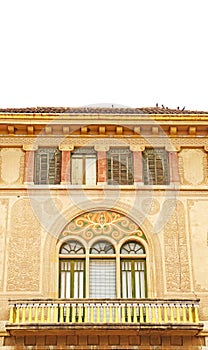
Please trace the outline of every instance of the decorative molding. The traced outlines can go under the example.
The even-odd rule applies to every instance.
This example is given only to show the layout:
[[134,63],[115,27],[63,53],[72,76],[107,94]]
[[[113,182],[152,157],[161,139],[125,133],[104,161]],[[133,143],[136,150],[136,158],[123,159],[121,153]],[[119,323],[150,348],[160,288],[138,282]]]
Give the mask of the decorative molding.
[[23,144],[22,148],[23,148],[24,151],[34,151],[38,150],[38,146],[33,144]]
[[31,144],[34,147],[42,146],[40,147],[51,147],[64,146],[70,147],[71,145],[76,146],[91,146],[103,145],[123,147],[127,146],[158,147],[166,147],[171,150],[179,152],[181,147],[193,147],[204,148],[206,152],[208,149],[208,137],[199,138],[197,137],[185,137],[171,138],[162,136],[154,137],[130,137],[132,138],[127,137],[115,138],[103,136],[102,137],[96,136],[85,137],[81,136],[77,137],[69,136],[71,137],[57,137],[42,135],[30,137],[8,136],[0,137],[0,141],[1,147],[13,146],[16,147],[21,147],[25,145],[24,147],[29,147]]
[[100,144],[96,144],[94,147],[95,151],[100,152],[105,152],[109,151],[110,148],[109,145],[105,145],[101,144],[100,146]]
[[131,145],[130,143],[130,150],[134,152],[143,152],[145,150],[145,146],[135,145]]
[[58,147],[59,150],[62,151],[73,151],[74,150],[74,146],[72,145],[60,144]]
[[163,216],[167,215],[171,210],[172,214],[164,228],[164,244],[165,262],[166,280],[167,292],[190,292],[191,290],[190,267],[190,263],[188,255],[187,240],[186,236],[185,223],[185,212],[183,203],[179,201],[171,200],[166,200],[162,207]]
[[99,126],[98,131],[99,129],[99,134],[101,135],[105,135],[106,130],[105,126]]
[[5,259],[6,253],[6,244],[7,228],[8,216],[9,200],[7,199],[2,198],[1,200],[0,198],[0,210],[1,214],[0,233],[0,258],[1,256],[0,263],[0,291],[3,291],[4,275],[5,271],[6,257]]
[[167,152],[180,152],[181,151],[181,147],[179,146],[175,146],[171,144],[170,145],[166,145],[165,148]]
[[11,228],[8,237],[8,259],[7,282],[7,291],[10,292],[17,291],[38,292],[40,287],[40,260],[41,238],[41,228],[39,223],[34,215],[29,199],[20,199],[14,203],[11,209]]
[[97,236],[98,237],[101,235],[109,236],[118,241],[123,238],[127,236],[137,236],[142,238],[146,241],[146,238],[141,230],[137,224],[127,217],[123,215],[113,211],[95,211],[86,213],[79,216],[72,220],[66,227],[62,233],[59,238],[61,239],[71,235],[78,235],[88,241],[93,238]]
[[206,185],[208,181],[208,169],[207,154],[202,150],[204,149],[200,149],[194,148],[196,149],[183,149],[179,155],[179,170],[181,181],[182,184],[187,185],[200,185],[204,184]]

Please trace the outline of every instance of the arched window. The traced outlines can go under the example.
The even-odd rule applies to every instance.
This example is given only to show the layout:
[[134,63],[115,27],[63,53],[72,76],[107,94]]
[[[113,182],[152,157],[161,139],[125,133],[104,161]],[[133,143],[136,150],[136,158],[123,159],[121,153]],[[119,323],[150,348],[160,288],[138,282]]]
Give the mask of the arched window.
[[85,250],[81,243],[77,241],[67,241],[61,246],[60,251],[59,274],[60,272],[59,281],[60,279],[59,296],[62,298],[84,298],[85,294],[85,282],[84,284],[85,276]]
[[144,247],[138,241],[134,240],[126,242],[121,246],[120,251],[113,244],[107,240],[100,240],[91,245],[88,250],[77,240],[69,240],[61,245],[59,256],[59,272],[59,296],[62,298],[114,298],[118,297],[127,298],[144,298],[147,296],[146,285],[146,256]]
[[90,298],[116,298],[116,260],[115,249],[112,244],[107,241],[98,241],[91,247],[90,252]]
[[129,241],[122,245],[120,252],[121,266],[121,294],[122,298],[146,298],[146,273],[145,252],[144,247],[136,241]]

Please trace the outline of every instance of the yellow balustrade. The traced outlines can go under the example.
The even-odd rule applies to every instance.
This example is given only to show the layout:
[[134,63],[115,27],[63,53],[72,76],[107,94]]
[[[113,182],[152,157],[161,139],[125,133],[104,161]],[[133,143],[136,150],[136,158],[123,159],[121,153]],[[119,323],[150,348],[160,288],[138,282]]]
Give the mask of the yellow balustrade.
[[44,318],[45,309],[44,305],[41,305],[41,318],[40,322],[43,323],[44,323],[45,319]]
[[15,309],[13,305],[10,307],[10,314],[9,321],[10,323],[14,323],[15,321]]
[[137,308],[134,304],[133,309],[133,322],[136,323],[137,323]]
[[170,305],[170,322],[173,323],[174,323],[174,310],[173,305]]
[[198,309],[198,306],[195,306],[194,309],[195,319],[195,323],[199,323]]
[[122,305],[121,309],[122,313],[122,323],[125,323],[125,307]]
[[20,308],[21,307],[17,306],[16,313],[16,321],[15,319],[16,323],[20,323]]
[[189,321],[191,324],[193,322],[193,318],[192,307],[190,304],[188,307]]
[[176,322],[179,323],[180,323],[180,305],[176,305]]
[[[31,323],[32,321],[32,315],[33,307],[30,305],[28,308],[28,322]],[[47,321],[50,322],[50,321],[51,320]]]
[[76,319],[76,307],[74,304],[72,307],[72,322],[75,323]]
[[146,301],[141,299],[138,303],[133,300],[124,300],[120,299],[119,302],[100,300],[99,301],[78,300],[73,299],[73,301],[61,302],[57,299],[57,301],[41,301],[25,302],[11,303],[10,308],[9,322],[17,324],[34,323],[120,323],[142,323],[162,324],[169,323],[173,324],[188,323],[199,323],[198,308],[198,303],[196,302],[163,301],[151,300]]
[[64,322],[64,306],[62,305],[60,305],[60,318],[59,319],[61,323]]
[[90,322],[93,323],[94,323],[94,308],[91,304],[90,309]]
[[165,303],[163,307],[164,317],[164,322],[167,323],[168,323],[168,317],[167,310],[167,306]]
[[58,306],[57,304],[54,308],[54,314],[53,317],[54,315],[53,321],[54,323],[58,322]]
[[67,324],[70,320],[70,310],[69,306],[66,306],[66,320],[65,318],[66,322]]
[[183,319],[183,322],[186,323],[187,321],[186,313],[186,309],[185,305],[182,305],[182,313],[183,317],[182,315]]
[[149,323],[150,322],[149,311],[149,305],[146,305],[146,323]]
[[152,323],[156,323],[156,309],[155,305],[151,305],[152,313]]
[[82,322],[82,312],[83,310],[81,305],[79,305],[78,308],[78,322]]
[[38,310],[38,305],[36,305],[35,308],[35,321],[34,319],[35,323],[38,323],[38,314],[39,308]]
[[161,323],[162,323],[162,318],[161,309],[161,305],[159,305],[157,311],[158,309],[158,322]]
[[86,304],[84,307],[84,315],[85,313],[84,317],[84,321],[86,324],[89,320],[88,319],[88,313],[89,315],[88,311],[88,307]]
[[106,306],[103,306],[103,323],[106,323],[107,321],[107,311],[106,313],[107,309],[106,311]]
[[99,304],[97,307],[97,316],[96,314],[97,318],[96,316],[96,322],[99,323],[100,323],[100,317],[101,311],[101,307]]
[[119,308],[117,304],[115,307],[115,321],[114,319],[115,323],[117,323],[119,322]]

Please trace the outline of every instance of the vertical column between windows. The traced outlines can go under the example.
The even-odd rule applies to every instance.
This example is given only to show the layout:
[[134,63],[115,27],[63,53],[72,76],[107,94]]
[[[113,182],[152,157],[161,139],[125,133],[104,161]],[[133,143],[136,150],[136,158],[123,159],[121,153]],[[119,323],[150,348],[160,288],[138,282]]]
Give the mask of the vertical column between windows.
[[107,162],[106,155],[107,157],[107,152],[105,151],[99,151],[97,152],[98,164],[98,184],[105,184],[106,182],[106,174]]
[[27,146],[23,146],[23,148],[25,151],[25,160],[24,177],[24,183],[31,184],[35,183],[34,182],[34,164],[35,154],[35,150],[31,149],[27,149],[29,148]]
[[134,169],[134,183],[137,184],[143,184],[143,166],[142,151],[133,151]]
[[179,169],[178,156],[178,152],[176,151],[171,151],[170,153],[169,151],[169,155],[170,171],[170,182],[175,183],[180,183]]
[[71,151],[69,150],[62,150],[62,158],[61,175],[61,184],[70,184],[71,180],[70,162],[71,160]]

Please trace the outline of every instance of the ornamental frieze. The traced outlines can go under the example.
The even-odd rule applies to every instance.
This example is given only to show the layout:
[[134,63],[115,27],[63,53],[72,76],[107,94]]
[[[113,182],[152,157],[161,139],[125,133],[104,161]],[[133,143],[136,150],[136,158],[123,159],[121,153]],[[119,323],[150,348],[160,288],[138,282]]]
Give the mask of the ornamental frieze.
[[70,222],[62,233],[60,239],[70,235],[78,235],[82,237],[88,241],[94,237],[102,235],[109,236],[118,241],[124,237],[129,236],[136,236],[146,240],[146,238],[141,230],[137,224],[127,217],[119,213],[111,211],[95,211],[91,212],[85,213],[77,217]]
[[71,148],[73,146],[77,147],[86,146],[94,146],[98,148],[103,145],[124,147],[127,146],[131,147],[133,149],[136,147],[154,147],[165,147],[170,151],[176,151],[180,150],[179,146],[184,147],[200,147],[206,150],[208,149],[208,137],[199,138],[195,137],[190,138],[186,137],[174,138],[169,138],[167,134],[167,138],[166,136],[151,137],[141,138],[136,137],[134,138],[125,137],[121,138],[115,138],[105,137],[101,138],[97,137],[66,137],[68,138],[60,137],[47,137],[43,136],[29,137],[0,137],[0,141],[1,147],[13,146],[16,147],[21,147],[29,149],[31,145],[35,150],[37,146],[51,146],[58,147],[65,149]]

